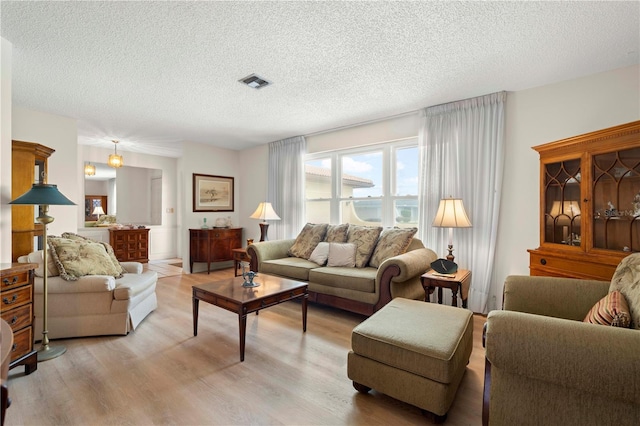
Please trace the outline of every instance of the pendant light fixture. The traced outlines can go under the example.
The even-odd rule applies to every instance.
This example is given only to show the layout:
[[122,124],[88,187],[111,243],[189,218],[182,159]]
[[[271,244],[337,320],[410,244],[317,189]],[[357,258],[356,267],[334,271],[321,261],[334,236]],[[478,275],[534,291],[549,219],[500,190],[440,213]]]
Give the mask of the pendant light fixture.
[[96,172],[96,167],[89,162],[88,164],[85,164],[84,169],[84,174],[87,176],[94,176]]
[[120,142],[116,140],[112,140],[112,141],[115,145],[114,146],[114,154],[109,155],[108,162],[107,161],[108,166],[115,168],[119,168],[123,166],[123,157],[117,153],[117,144]]

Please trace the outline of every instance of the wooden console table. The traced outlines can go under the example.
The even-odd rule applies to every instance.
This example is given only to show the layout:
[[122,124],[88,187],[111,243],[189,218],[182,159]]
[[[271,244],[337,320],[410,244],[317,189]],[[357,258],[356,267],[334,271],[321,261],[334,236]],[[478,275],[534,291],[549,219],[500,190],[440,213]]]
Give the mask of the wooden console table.
[[242,247],[242,228],[211,228],[207,229],[190,229],[190,272],[193,273],[193,264],[196,262],[207,262],[207,273],[210,273],[210,266],[212,262],[230,261],[235,259],[231,250]]

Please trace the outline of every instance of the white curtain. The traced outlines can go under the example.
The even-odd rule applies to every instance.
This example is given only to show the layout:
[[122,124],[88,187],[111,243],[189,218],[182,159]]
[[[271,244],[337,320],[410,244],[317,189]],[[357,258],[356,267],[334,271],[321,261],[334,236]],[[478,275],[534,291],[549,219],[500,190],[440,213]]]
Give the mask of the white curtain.
[[455,261],[461,269],[469,269],[472,273],[472,279],[467,307],[475,312],[487,313],[497,236],[504,156],[504,111],[506,91],[492,94],[424,109],[421,114],[421,125],[419,137],[421,152],[420,183],[420,236],[426,246],[434,250],[441,257],[446,257],[448,240],[448,229],[434,228],[432,224],[440,199],[450,197],[461,198],[472,224],[472,228],[458,228],[453,230],[453,241]]
[[267,201],[271,203],[276,213],[280,216],[281,220],[270,222],[269,233],[269,240],[295,238],[304,225],[305,211],[305,188],[304,159],[306,152],[306,139],[302,136],[295,137],[269,143],[269,169],[268,174]]

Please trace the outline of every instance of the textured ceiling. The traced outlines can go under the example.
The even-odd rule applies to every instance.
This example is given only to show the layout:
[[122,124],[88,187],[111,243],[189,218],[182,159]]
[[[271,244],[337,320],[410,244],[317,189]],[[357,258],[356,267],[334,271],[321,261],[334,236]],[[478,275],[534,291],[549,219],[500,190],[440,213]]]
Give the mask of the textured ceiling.
[[[120,139],[119,149],[180,157],[182,141],[193,141],[233,149],[242,149],[297,135],[308,134],[412,111],[428,106],[503,90],[516,91],[639,63],[640,42],[640,2],[238,2],[26,2],[1,1],[1,36],[13,43],[13,105],[78,119],[79,143],[112,148],[111,139]],[[274,83],[256,91],[236,81],[254,72]]]

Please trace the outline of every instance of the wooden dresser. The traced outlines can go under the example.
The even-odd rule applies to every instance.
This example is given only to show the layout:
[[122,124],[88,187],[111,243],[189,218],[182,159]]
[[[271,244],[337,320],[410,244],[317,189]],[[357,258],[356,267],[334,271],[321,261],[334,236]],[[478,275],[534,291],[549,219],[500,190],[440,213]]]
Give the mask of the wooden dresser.
[[149,228],[142,228],[140,229],[109,229],[110,240],[110,245],[113,247],[116,258],[121,262],[134,262],[148,263],[149,232]]
[[194,262],[207,262],[207,273],[210,273],[210,266],[211,262],[230,261],[234,259],[232,249],[239,248],[242,246],[242,228],[213,228],[209,229],[190,229],[190,272],[193,273],[193,266]]
[[0,309],[2,319],[8,323],[13,331],[13,341],[10,368],[20,365],[25,365],[25,374],[29,374],[37,369],[37,352],[34,348],[34,270],[38,264],[26,263],[2,263],[0,274],[1,288],[0,295],[2,302]]

